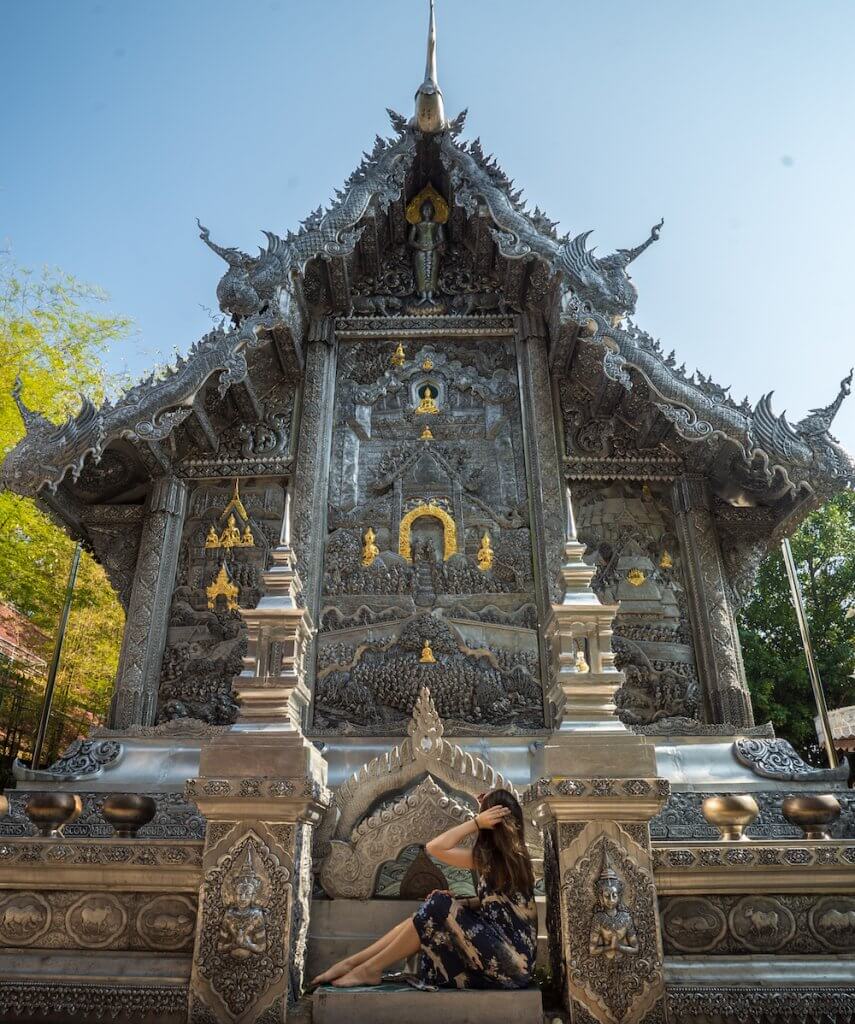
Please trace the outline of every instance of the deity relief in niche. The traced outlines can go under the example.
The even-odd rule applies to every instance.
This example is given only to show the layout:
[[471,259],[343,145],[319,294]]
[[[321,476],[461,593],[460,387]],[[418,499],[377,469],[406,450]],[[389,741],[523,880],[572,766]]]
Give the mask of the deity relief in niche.
[[247,845],[242,863],[238,871],[226,879],[223,886],[225,907],[221,915],[217,951],[239,960],[263,954],[267,948],[267,926],[265,918],[265,908],[269,900],[269,882],[256,869],[253,859],[251,846]]
[[622,903],[623,883],[611,864],[607,849],[604,845],[602,871],[595,885],[597,905],[592,917],[589,944],[591,956],[604,956],[608,961],[625,956],[636,956],[639,952],[639,944],[632,915]]

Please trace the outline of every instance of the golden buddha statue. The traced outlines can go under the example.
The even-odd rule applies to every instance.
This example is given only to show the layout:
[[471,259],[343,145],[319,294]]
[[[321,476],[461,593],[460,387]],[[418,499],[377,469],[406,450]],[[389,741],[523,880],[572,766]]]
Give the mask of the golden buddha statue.
[[403,367],[405,363],[405,352],[402,343],[399,343],[392,356],[391,361],[391,366],[398,368]]
[[420,659],[420,663],[425,664],[436,664],[436,659],[432,651],[432,648],[429,640],[425,639],[422,650]]
[[362,565],[365,567],[371,566],[376,558],[380,554],[379,549],[375,542],[376,540],[376,534],[370,526],[366,531],[363,538],[362,559]]
[[212,524],[206,536],[205,549],[216,549],[220,547],[219,537],[213,524]]
[[485,531],[481,541],[479,549],[476,556],[478,567],[481,571],[488,571],[493,566],[494,554],[489,533]]
[[663,569],[669,569],[673,568],[673,559],[669,551],[666,549],[662,554],[659,561],[659,567]]
[[229,548],[239,546],[241,542],[241,534],[236,522],[234,514],[233,513],[228,516],[227,523],[220,537],[220,547]]
[[426,385],[423,396],[415,411],[417,415],[422,414],[436,414],[440,411],[435,399],[435,394],[431,389],[430,385]]
[[420,440],[431,440],[435,438],[432,432],[428,426],[425,426],[420,436]]
[[241,538],[241,547],[251,547],[255,546],[254,537],[249,525],[247,524],[244,529]]

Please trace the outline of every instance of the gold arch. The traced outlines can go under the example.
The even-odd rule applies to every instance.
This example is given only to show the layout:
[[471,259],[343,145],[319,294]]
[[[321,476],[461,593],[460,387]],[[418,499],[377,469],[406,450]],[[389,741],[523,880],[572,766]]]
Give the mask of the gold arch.
[[435,188],[432,183],[428,183],[420,192],[409,201],[406,208],[406,220],[411,224],[419,223],[421,216],[421,206],[425,200],[430,200],[434,206],[435,218],[438,223],[443,224],[448,221],[450,212],[447,201]]
[[441,507],[433,503],[417,505],[402,517],[399,532],[399,554],[408,561],[412,563],[411,538],[412,526],[416,519],[423,517],[434,517],[442,523],[444,532],[444,561],[448,559],[458,551],[457,544],[456,525],[452,517]]

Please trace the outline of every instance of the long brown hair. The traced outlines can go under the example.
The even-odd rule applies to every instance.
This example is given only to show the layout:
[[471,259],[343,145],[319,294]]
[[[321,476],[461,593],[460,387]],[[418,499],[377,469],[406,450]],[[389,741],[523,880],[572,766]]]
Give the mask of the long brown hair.
[[518,892],[527,897],[533,896],[534,880],[532,864],[525,842],[523,813],[517,800],[511,792],[503,789],[497,789],[488,793],[480,803],[480,812],[495,806],[507,807],[511,812],[492,829],[481,829],[473,849],[473,860],[475,868],[491,890],[505,893]]

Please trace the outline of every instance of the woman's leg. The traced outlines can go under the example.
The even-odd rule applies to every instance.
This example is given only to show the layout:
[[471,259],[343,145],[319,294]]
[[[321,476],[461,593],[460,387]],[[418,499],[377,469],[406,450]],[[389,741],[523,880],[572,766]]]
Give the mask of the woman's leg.
[[373,957],[387,946],[394,941],[400,931],[412,922],[408,919],[396,926],[371,945],[349,957],[343,959],[312,980],[311,985],[315,986],[327,983],[342,976],[355,967],[362,964]]
[[397,961],[404,959],[416,953],[421,948],[421,940],[411,918],[390,933],[392,940],[368,959],[357,965],[332,983],[337,987],[352,987],[366,985],[376,985],[380,983],[384,969]]

